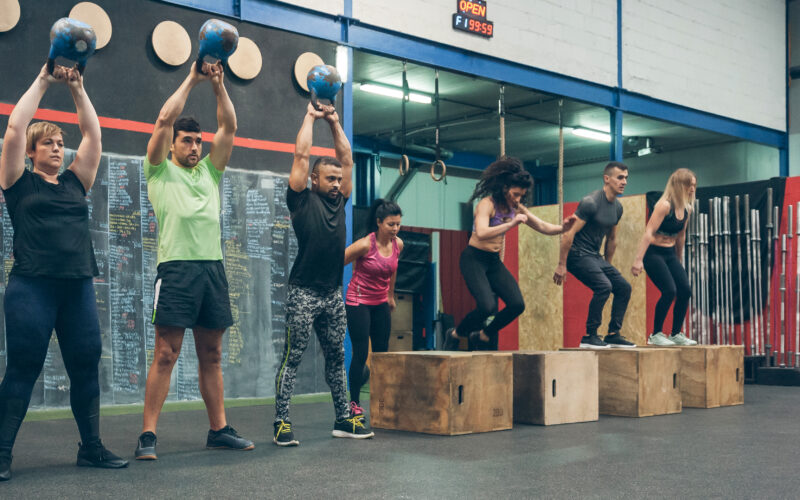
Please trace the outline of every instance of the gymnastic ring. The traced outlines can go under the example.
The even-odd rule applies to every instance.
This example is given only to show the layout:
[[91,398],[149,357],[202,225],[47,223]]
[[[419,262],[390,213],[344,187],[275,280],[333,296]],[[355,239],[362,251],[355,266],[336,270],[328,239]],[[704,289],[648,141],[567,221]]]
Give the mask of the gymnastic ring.
[[[441,160],[437,160],[431,164],[431,168],[430,173],[431,176],[434,181],[438,182],[442,180],[446,177],[446,167],[445,163]],[[438,163],[440,164],[442,169],[441,174],[437,177],[435,174],[435,169]]]
[[407,155],[403,154],[401,156],[399,169],[399,173],[402,177],[402,175],[406,175],[409,171],[410,167],[410,163],[409,159]]

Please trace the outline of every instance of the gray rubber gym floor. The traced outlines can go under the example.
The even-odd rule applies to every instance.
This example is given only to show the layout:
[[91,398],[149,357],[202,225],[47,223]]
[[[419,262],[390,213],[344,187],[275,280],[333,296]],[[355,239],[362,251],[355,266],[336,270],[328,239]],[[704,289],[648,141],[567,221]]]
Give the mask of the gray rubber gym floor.
[[[24,423],[14,451],[13,480],[0,484],[0,498],[332,498],[745,498],[800,498],[800,389],[749,385],[745,389],[746,405],[708,410],[685,409],[681,414],[637,419],[601,416],[598,422],[547,427],[518,425],[511,431],[452,437],[445,437],[378,430],[374,439],[362,441],[331,438],[333,414],[330,402],[293,405],[292,418],[300,447],[281,449],[271,443],[272,406],[254,406],[228,409],[229,422],[243,435],[255,441],[257,449],[247,452],[204,450],[207,421],[203,410],[163,413],[159,427],[158,462],[132,462],[127,469],[111,471],[75,467],[77,433],[73,421],[65,419]],[[104,442],[116,453],[131,458],[141,421],[139,414],[103,417]]]

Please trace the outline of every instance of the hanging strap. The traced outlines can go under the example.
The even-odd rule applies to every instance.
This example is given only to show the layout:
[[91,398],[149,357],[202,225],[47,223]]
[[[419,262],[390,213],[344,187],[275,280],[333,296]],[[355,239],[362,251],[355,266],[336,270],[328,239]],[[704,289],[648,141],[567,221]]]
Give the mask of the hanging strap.
[[559,216],[558,223],[562,223],[564,215],[563,211],[564,207],[563,181],[564,161],[564,147],[563,124],[562,116],[563,108],[563,99],[559,99],[558,110],[559,134],[558,173],[558,205],[559,207],[558,212]]
[[409,158],[406,154],[406,104],[409,98],[409,87],[407,77],[407,62],[403,60],[402,85],[403,95],[401,107],[402,109],[402,123],[401,127],[402,139],[402,146],[400,163],[399,168],[399,175],[405,175],[409,172],[410,164]]
[[[431,165],[430,175],[434,181],[438,182],[443,180],[446,176],[446,165],[441,159],[440,136],[440,110],[439,87],[439,70],[435,69],[435,97],[436,117],[435,140],[435,150],[436,160]],[[437,165],[441,167],[441,174],[437,176],[435,173]]]
[[500,133],[500,158],[505,157],[506,153],[505,119],[505,107],[504,84],[500,84],[500,90],[498,104],[499,123]]

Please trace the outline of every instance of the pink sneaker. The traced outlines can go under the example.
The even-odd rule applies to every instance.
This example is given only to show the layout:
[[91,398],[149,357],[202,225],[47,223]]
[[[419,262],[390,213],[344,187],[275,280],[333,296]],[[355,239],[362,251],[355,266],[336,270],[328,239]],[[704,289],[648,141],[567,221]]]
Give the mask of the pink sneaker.
[[363,418],[364,412],[363,408],[358,405],[355,401],[351,401],[350,406],[350,415],[351,417],[360,416]]

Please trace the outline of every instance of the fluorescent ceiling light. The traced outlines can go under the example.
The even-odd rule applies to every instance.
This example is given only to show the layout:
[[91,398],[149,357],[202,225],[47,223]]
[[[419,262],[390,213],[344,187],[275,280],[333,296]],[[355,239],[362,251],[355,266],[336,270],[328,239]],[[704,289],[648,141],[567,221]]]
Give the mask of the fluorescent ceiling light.
[[643,148],[638,150],[637,153],[638,156],[645,156],[653,153],[656,151],[652,148],[648,147],[647,148]]
[[581,137],[588,138],[604,142],[611,142],[611,138],[610,134],[593,130],[582,128],[573,128],[572,131],[573,134]]
[[429,96],[412,92],[409,92],[409,101],[425,104],[431,104],[433,99]]
[[[398,99],[403,99],[403,93],[401,89],[383,85],[368,83],[362,83],[360,86],[360,90],[370,93]],[[410,92],[408,97],[410,101],[425,104],[432,104],[432,98],[426,95],[413,92]]]
[[349,67],[349,48],[344,45],[338,45],[336,49],[336,67],[340,75],[342,83],[346,83],[348,79]]

